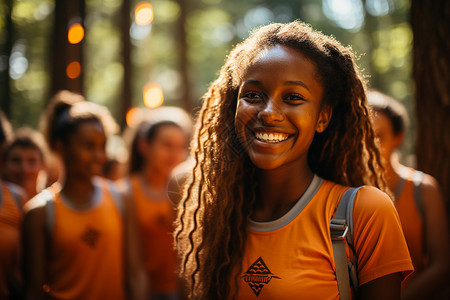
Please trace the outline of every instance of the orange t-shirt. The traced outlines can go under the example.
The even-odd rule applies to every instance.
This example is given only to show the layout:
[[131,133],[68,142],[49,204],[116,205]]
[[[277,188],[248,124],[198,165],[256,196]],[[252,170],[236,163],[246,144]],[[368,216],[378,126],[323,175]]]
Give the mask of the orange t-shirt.
[[124,239],[122,215],[106,185],[103,179],[96,178],[94,196],[90,206],[81,210],[74,208],[56,192],[54,198],[54,217],[50,240],[49,257],[47,267],[47,284],[49,288],[49,295],[51,299],[76,299],[91,300],[106,299],[125,299],[124,289],[124,266],[123,243]]
[[14,197],[8,185],[4,182],[0,181],[0,263],[0,299],[8,298],[10,292],[8,286],[11,279],[17,275],[19,269],[20,247],[20,228],[23,218],[21,210],[17,203],[15,202]]
[[403,286],[407,285],[415,276],[421,272],[426,265],[426,257],[424,251],[424,242],[423,221],[414,199],[414,185],[412,177],[415,171],[411,169],[400,193],[396,200],[395,204],[401,223],[412,261],[415,271],[403,284]]
[[176,262],[176,252],[173,245],[173,234],[174,209],[172,204],[166,196],[155,200],[144,181],[139,175],[132,175],[128,182],[131,188],[130,195],[136,208],[137,222],[139,229],[139,235],[142,248],[144,263],[149,279],[149,284],[150,288],[153,293],[170,293],[177,291]]
[[[247,240],[241,269],[237,274],[238,286],[237,299],[340,299],[335,273],[335,266],[329,225],[342,195],[347,188],[315,176],[309,187],[291,210],[281,218],[271,222],[258,222],[250,221]],[[406,277],[413,269],[398,217],[393,204],[388,197],[372,197],[360,200],[357,193],[354,206],[353,229],[354,244],[358,260],[357,270],[360,285],[389,274],[400,272]],[[234,280],[230,280],[233,288]],[[235,293],[232,287],[231,295]]]

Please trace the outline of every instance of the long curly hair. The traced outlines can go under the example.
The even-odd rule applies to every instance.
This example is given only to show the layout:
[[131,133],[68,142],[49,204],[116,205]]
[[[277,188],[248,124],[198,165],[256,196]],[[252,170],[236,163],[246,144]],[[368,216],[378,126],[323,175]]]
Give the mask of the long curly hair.
[[[251,36],[232,50],[220,72],[218,79],[213,82],[203,99],[203,104],[197,118],[191,148],[195,163],[190,176],[185,185],[183,196],[178,208],[178,217],[175,235],[181,263],[181,274],[186,281],[190,299],[222,299],[235,296],[247,234],[247,222],[257,197],[256,193],[258,184],[255,179],[256,170],[238,139],[234,127],[238,91],[244,73],[260,52],[277,44],[295,48],[315,63],[324,89],[322,103],[332,106],[333,112],[328,128],[320,134],[316,133],[308,153],[308,160],[311,170],[321,177],[346,186],[372,185],[387,190],[381,171],[381,160],[375,141],[365,95],[366,82],[356,65],[352,49],[342,45],[333,38],[313,30],[309,25],[296,21],[285,24],[273,24],[262,27],[253,32]],[[235,295],[229,295],[234,285]]]

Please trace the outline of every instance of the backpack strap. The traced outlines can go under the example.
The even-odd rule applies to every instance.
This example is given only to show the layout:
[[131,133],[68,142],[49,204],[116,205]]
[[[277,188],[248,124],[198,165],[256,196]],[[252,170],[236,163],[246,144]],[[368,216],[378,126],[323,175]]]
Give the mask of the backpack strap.
[[49,249],[50,244],[55,222],[55,202],[54,204],[55,197],[54,193],[48,189],[43,189],[45,190],[41,191],[41,195],[45,201],[45,237],[47,245],[47,249]]
[[412,176],[412,180],[414,185],[414,192],[413,190],[414,196],[414,200],[417,208],[421,217],[423,224],[425,221],[424,210],[422,198],[421,193],[421,187],[424,175],[424,173],[420,171],[416,170],[415,170]]
[[23,196],[22,195],[20,192],[19,188],[16,185],[9,182],[5,182],[5,183],[7,186],[7,187],[11,193],[14,201],[18,208],[20,212],[24,212],[22,210],[22,202],[21,200]]
[[121,216],[123,217],[125,212],[123,211],[125,210],[124,205],[124,201],[123,197],[118,188],[114,182],[110,180],[107,180],[108,184],[108,188],[117,207],[119,211]]
[[[336,278],[338,284],[338,288],[341,300],[349,300],[351,285],[355,290],[358,286],[357,279],[356,255],[353,255],[353,261],[348,263],[348,260],[345,246],[346,240],[350,248],[354,251],[353,242],[353,206],[355,196],[360,187],[357,188],[351,188],[346,191],[339,202],[335,215],[330,222],[330,230],[332,242],[334,258],[335,262]],[[350,284],[350,278],[352,282]]]
[[404,187],[406,183],[406,177],[403,177],[401,174],[399,180],[399,181],[396,188],[394,192],[395,200],[396,201],[400,196],[403,191]]

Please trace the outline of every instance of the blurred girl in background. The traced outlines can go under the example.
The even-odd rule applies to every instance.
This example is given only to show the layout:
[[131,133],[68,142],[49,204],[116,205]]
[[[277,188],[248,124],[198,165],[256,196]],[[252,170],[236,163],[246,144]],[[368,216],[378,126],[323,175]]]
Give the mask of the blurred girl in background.
[[[0,299],[21,299],[22,282],[20,272],[20,229],[23,218],[22,213],[22,206],[25,200],[25,193],[21,188],[11,183],[0,180]],[[4,147],[9,142],[12,137],[12,127],[4,114],[0,110],[0,158]]]
[[26,204],[23,231],[26,299],[137,299],[144,294],[140,289],[144,281],[139,279],[138,264],[132,226],[133,212],[128,207],[113,183],[97,176],[101,174],[106,159],[105,144],[108,135],[117,130],[117,126],[106,108],[77,98],[63,97],[57,95],[47,109],[43,128],[46,139],[51,149],[59,156],[64,167],[64,178],[39,194]]
[[180,295],[176,271],[177,269],[176,257],[173,245],[173,224],[175,213],[174,207],[168,197],[168,184],[172,170],[187,158],[187,134],[176,122],[163,120],[155,123],[143,122],[139,125],[131,145],[130,157],[129,176],[121,181],[121,185],[133,203],[136,213],[143,259],[149,282],[150,290],[150,300],[179,299]]
[[40,133],[28,127],[24,127],[19,129],[15,132],[13,140],[8,144],[4,151],[2,159],[3,161],[2,175],[3,179],[21,186],[25,191],[28,200],[33,197],[44,188],[45,183],[46,149],[45,143]]
[[399,214],[415,271],[402,285],[402,299],[449,299],[440,294],[448,281],[450,268],[448,219],[446,214],[445,205],[439,185],[435,178],[427,174],[401,164],[396,150],[402,145],[409,119],[405,108],[402,104],[389,96],[371,89],[368,93],[368,100],[373,112],[374,128],[381,147],[380,151],[385,163],[387,184],[395,196],[395,205]]

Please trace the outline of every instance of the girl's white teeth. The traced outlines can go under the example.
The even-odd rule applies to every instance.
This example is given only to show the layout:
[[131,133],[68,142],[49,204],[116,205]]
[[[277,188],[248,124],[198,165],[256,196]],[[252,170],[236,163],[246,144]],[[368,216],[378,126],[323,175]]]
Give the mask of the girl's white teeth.
[[275,143],[283,141],[287,139],[289,135],[281,133],[271,133],[255,132],[255,137],[259,140],[265,142],[271,143]]

